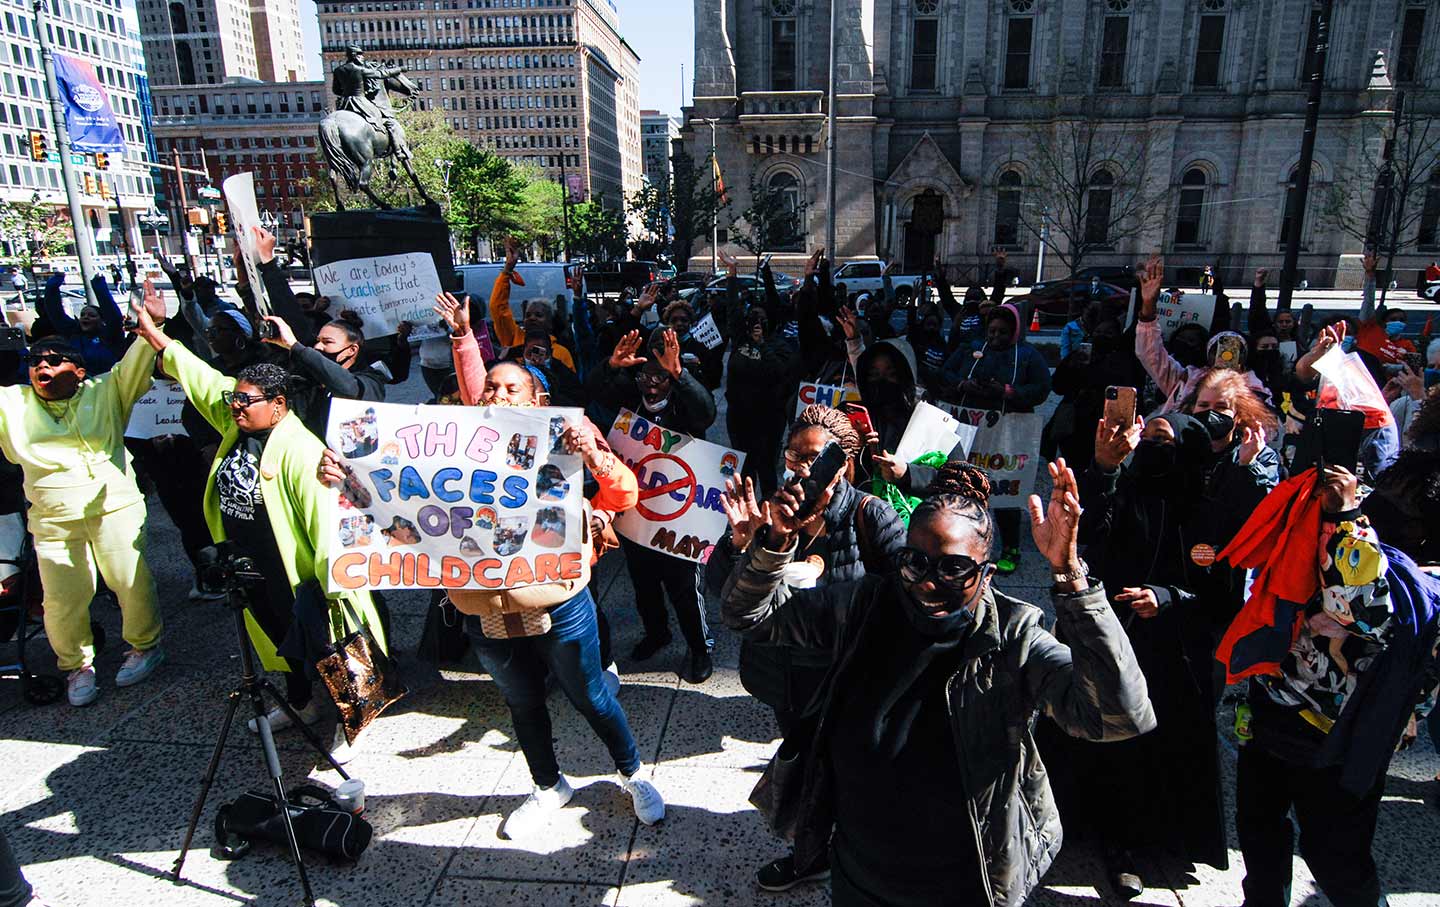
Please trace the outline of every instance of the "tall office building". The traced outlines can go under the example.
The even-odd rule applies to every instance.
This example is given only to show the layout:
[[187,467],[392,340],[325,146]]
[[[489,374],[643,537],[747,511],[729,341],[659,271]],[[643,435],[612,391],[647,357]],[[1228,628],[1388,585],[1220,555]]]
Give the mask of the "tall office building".
[[150,80],[155,85],[219,84],[233,77],[269,81],[302,81],[309,78],[300,32],[298,0],[136,0]]
[[652,185],[668,186],[671,173],[672,142],[679,137],[679,120],[673,116],[654,110],[641,110],[641,119],[643,164],[645,177]]
[[620,33],[618,9],[609,0],[393,0],[358,2],[318,2],[326,72],[344,60],[346,45],[359,45],[371,60],[405,67],[421,89],[415,101],[420,109],[440,109],[458,135],[513,161],[535,165],[554,181],[567,183],[573,198],[589,197],[614,207],[623,206],[623,196],[639,188],[643,172],[638,95],[639,58]]
[[[53,52],[93,66],[99,84],[116,116],[126,150],[106,155],[106,168],[97,167],[96,156],[59,148],[47,92],[32,4],[8,0],[0,8],[0,120],[0,199],[27,203],[38,194],[42,203],[54,206],[58,222],[70,220],[61,174],[60,153],[69,153],[75,163],[87,228],[95,235],[97,248],[105,264],[122,244],[122,228],[135,249],[139,240],[135,216],[151,207],[153,190],[145,124],[148,100],[145,66],[135,14],[122,0],[74,0],[48,4],[48,35]],[[34,160],[31,134],[42,136],[48,153],[43,161]],[[25,242],[24,237],[2,237],[0,243]]]
[[301,26],[298,0],[251,0],[251,18],[258,68],[261,80],[279,82],[296,82],[309,78]]

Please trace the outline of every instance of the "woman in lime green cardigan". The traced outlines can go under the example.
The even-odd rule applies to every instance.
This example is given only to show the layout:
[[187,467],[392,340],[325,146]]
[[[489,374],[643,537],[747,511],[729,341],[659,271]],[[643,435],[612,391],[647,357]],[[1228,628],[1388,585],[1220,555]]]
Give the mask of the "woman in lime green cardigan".
[[[335,626],[345,619],[336,596],[332,596],[320,630],[311,630],[323,621],[300,619],[296,603],[303,586],[322,593],[326,585],[328,528],[324,522],[333,515],[335,491],[318,483],[315,474],[325,447],[288,408],[285,370],[267,363],[249,366],[233,378],[223,375],[157,329],[148,315],[141,313],[136,333],[160,353],[158,365],[181,384],[189,401],[222,436],[207,482],[203,510],[214,541],[229,541],[254,560],[267,579],[262,588],[252,591],[246,618],[251,640],[265,669],[286,672],[287,699],[308,724],[321,716],[312,696],[306,666],[319,658],[318,644],[304,645],[325,635],[333,642]],[[346,594],[354,609],[384,647],[383,629],[367,592]],[[289,714],[278,708],[268,716],[273,730],[290,726]]]

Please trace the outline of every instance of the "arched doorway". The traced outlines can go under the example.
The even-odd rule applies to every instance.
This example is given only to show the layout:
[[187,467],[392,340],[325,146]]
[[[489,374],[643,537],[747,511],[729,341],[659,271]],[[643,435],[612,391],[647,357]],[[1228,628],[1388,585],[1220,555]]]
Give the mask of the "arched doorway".
[[927,189],[913,199],[911,215],[905,226],[902,272],[908,275],[925,273],[932,269],[935,258],[937,239],[943,227],[945,213],[943,198],[933,190]]

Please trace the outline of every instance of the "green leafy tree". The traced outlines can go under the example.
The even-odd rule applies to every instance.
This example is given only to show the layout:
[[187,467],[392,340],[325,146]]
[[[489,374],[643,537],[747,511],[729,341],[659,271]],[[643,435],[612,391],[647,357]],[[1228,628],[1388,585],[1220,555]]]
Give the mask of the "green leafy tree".
[[492,152],[466,144],[451,159],[449,202],[446,217],[453,232],[464,238],[467,249],[475,250],[481,237],[495,237],[515,232],[527,184],[527,175],[518,171],[510,162]]
[[[397,113],[397,118],[405,130],[407,143],[412,153],[411,164],[430,197],[444,208],[448,208],[445,169],[435,161],[455,161],[470,145],[466,140],[456,135],[439,111],[418,111],[406,109]],[[388,204],[399,208],[420,203],[412,185],[397,162],[392,158],[376,163],[370,184],[375,193]],[[309,211],[336,211],[334,191],[327,172],[323,171],[307,180],[312,196],[306,206]],[[454,171],[452,165],[451,176],[453,190]]]
[[630,243],[630,250],[638,260],[653,260],[670,253],[669,230],[669,185],[653,184],[646,182],[640,189],[630,195],[627,201],[627,211],[638,225],[639,233]]
[[610,259],[622,257],[626,250],[626,230],[623,213],[619,209],[607,207],[599,200],[588,200],[571,206],[570,213],[572,250],[577,254],[593,259]]
[[708,155],[698,164],[693,156],[680,150],[672,156],[672,174],[668,195],[670,202],[670,219],[674,235],[671,244],[673,259],[680,270],[686,269],[697,238],[711,235],[712,223],[729,207],[729,200],[716,191],[713,178],[712,155]]
[[564,253],[564,189],[560,184],[545,178],[542,171],[530,165],[523,165],[517,169],[525,181],[516,210],[512,232],[519,240],[539,247],[543,259],[559,259]]
[[29,274],[36,263],[65,253],[74,241],[68,218],[62,215],[57,207],[42,202],[39,193],[35,192],[28,201],[0,201],[0,238],[3,242],[3,252],[0,260]]
[[731,223],[732,239],[756,257],[758,270],[759,259],[765,252],[793,248],[803,237],[806,203],[780,192],[772,192],[752,173],[749,182],[750,205]]

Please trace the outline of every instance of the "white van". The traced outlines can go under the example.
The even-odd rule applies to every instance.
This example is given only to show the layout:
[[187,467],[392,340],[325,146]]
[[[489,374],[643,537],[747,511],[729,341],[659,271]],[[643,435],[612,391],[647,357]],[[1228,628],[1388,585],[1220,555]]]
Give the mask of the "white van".
[[[512,286],[510,297],[511,306],[517,321],[522,320],[524,303],[531,299],[540,297],[555,306],[557,296],[564,298],[562,318],[568,321],[573,308],[574,292],[581,278],[579,267],[562,263],[522,262],[517,264],[515,271],[524,282],[524,286]],[[462,285],[461,292],[469,295],[482,311],[488,311],[488,304],[495,281],[503,269],[503,262],[457,266],[456,271],[461,275]]]

